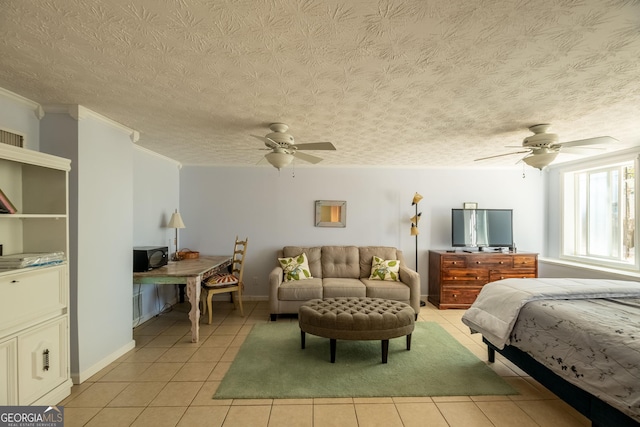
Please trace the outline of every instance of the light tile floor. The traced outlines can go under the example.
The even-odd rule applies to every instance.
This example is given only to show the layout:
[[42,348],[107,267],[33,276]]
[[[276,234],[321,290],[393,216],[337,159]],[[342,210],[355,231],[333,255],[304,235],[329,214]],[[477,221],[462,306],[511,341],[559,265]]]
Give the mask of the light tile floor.
[[[519,426],[589,426],[589,421],[498,354],[492,368],[519,391],[519,396],[460,396],[456,397],[370,398],[251,400],[213,400],[212,396],[238,351],[240,346],[254,324],[269,321],[268,302],[244,302],[245,318],[241,317],[231,303],[216,301],[213,325],[209,325],[201,318],[199,343],[190,343],[189,303],[178,304],[169,312],[154,318],[134,329],[135,348],[83,383],[73,387],[71,395],[61,403],[65,411],[65,426],[204,426],[233,427],[270,426],[349,427],[392,426]],[[461,322],[462,310],[439,310],[428,304],[420,313],[419,321],[435,321],[482,360],[486,360],[486,349],[479,336],[470,334]],[[278,322],[298,321],[294,318],[279,318]]]

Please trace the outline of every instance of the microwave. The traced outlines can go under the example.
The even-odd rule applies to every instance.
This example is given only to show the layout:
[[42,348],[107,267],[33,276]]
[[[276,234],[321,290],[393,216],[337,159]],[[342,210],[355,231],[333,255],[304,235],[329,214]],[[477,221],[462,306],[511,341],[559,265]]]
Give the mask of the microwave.
[[146,271],[166,265],[168,261],[168,247],[152,246],[139,246],[133,248],[133,272],[141,272]]

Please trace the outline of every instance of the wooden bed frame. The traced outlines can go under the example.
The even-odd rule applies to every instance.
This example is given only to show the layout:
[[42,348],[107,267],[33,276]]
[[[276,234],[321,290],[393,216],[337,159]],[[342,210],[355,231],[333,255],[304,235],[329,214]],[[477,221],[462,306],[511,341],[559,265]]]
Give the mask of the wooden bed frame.
[[492,364],[495,360],[495,352],[498,352],[547,388],[582,414],[591,420],[593,427],[636,427],[640,424],[617,409],[593,395],[568,382],[524,352],[515,347],[507,346],[501,351],[483,337],[483,341],[488,347],[488,361]]

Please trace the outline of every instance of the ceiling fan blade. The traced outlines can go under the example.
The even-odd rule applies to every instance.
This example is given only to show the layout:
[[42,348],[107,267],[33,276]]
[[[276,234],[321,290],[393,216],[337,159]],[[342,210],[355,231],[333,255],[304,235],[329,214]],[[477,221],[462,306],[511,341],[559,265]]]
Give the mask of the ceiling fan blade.
[[335,146],[330,142],[314,142],[316,143],[311,143],[295,144],[295,147],[299,150],[336,150]]
[[564,142],[560,142],[552,145],[556,146],[569,147],[591,145],[597,145],[601,144],[614,143],[619,141],[613,137],[607,136],[602,136],[598,137],[591,138],[578,140]]
[[517,154],[530,153],[530,150],[523,150],[525,151],[520,151],[507,153],[491,156],[476,159],[473,161],[478,161],[490,159],[500,157],[512,155]]
[[569,146],[569,147],[562,146],[562,150],[561,150],[563,153],[587,155],[594,154],[599,151],[603,151],[605,149],[602,147],[595,147],[583,146],[573,147]]
[[261,136],[253,135],[252,134],[249,136],[252,136],[264,142],[267,147],[271,148],[275,148],[279,146],[276,142],[269,138]]
[[308,162],[314,164],[316,164],[323,160],[322,158],[314,156],[304,153],[295,152],[294,154],[293,152],[293,156],[297,158]]

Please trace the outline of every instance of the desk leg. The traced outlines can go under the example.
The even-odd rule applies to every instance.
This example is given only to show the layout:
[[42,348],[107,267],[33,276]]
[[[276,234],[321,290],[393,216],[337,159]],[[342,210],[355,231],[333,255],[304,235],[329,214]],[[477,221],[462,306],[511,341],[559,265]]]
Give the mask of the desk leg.
[[200,287],[201,277],[200,275],[193,277],[188,277],[186,286],[188,299],[191,305],[189,316],[191,323],[192,342],[197,343],[199,340],[199,327],[200,309],[199,305],[201,289]]

